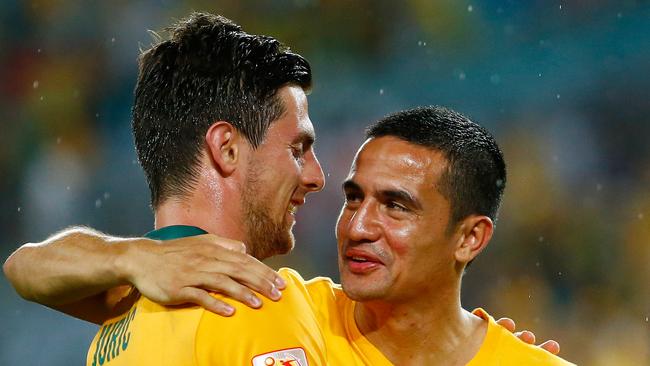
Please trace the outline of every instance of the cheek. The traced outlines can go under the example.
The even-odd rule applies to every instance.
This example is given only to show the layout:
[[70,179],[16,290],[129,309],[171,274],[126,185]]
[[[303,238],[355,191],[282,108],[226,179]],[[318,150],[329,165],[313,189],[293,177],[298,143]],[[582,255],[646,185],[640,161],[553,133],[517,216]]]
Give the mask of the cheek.
[[404,255],[409,252],[409,248],[413,245],[412,241],[417,239],[415,232],[416,228],[411,225],[402,225],[388,224],[384,226],[388,237],[391,248],[395,254],[400,255]]

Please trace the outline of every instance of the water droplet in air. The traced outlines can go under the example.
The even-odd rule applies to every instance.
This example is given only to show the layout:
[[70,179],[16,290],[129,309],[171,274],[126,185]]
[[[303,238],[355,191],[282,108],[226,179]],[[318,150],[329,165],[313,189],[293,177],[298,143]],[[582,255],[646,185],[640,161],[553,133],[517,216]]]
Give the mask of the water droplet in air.
[[40,98],[40,101],[42,101],[44,100],[44,96],[40,96],[39,100]]
[[559,100],[561,96],[559,95],[561,94],[556,94],[556,99],[558,99]]
[[70,186],[66,186],[66,190],[69,191],[70,191]]
[[98,198],[95,202],[95,206],[96,208],[100,208],[102,205],[102,201],[99,199]]
[[40,81],[36,80],[33,82],[33,88],[36,89],[39,87],[39,82]]
[[111,37],[111,42],[114,43],[116,39],[113,37],[112,39]]
[[17,212],[21,212],[22,209],[19,205],[17,208]]
[[41,48],[37,49],[37,53],[41,53],[43,51],[40,49]]
[[640,220],[644,219],[644,215],[643,213],[639,213],[637,216],[639,220]]
[[467,10],[469,11],[467,12],[471,12],[473,11],[473,7],[472,5],[468,5]]
[[545,238],[542,236],[541,235],[538,239],[539,242],[544,242]]
[[110,198],[110,194],[108,192],[104,192],[103,196],[104,200],[106,200]]
[[460,80],[465,80],[466,78],[466,74],[463,72],[461,72],[458,77],[459,77]]
[[382,95],[384,94],[384,89],[383,88],[379,90],[379,94]]
[[62,140],[62,138],[61,137],[57,137],[56,142],[58,144],[60,144]]
[[620,11],[617,15],[617,18],[620,19],[622,18],[622,14]]
[[538,77],[541,77],[542,75],[542,73],[538,73]]

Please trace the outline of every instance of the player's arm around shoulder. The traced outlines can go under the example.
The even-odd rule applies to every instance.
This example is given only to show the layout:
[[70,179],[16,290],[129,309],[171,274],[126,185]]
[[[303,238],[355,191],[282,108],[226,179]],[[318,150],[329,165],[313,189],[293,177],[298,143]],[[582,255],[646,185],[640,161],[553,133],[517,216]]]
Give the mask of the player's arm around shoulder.
[[25,244],[15,251],[6,261],[3,266],[4,274],[20,296],[27,300],[42,304],[81,319],[99,324],[116,315],[119,309],[131,307],[124,302],[130,299],[131,289],[125,277],[120,271],[121,267],[117,260],[126,249],[127,239],[109,237],[92,229],[83,227],[76,227],[59,232],[42,242]]
[[241,365],[273,365],[294,364],[282,362],[295,360],[301,365],[326,365],[326,350],[318,321],[303,290],[299,276],[281,270],[280,273],[287,283],[281,300],[277,302],[264,299],[261,309],[252,309],[241,304],[224,298],[219,295],[212,295],[236,308],[232,317],[224,317],[205,311],[198,325],[195,341],[195,352],[197,365],[232,364]]

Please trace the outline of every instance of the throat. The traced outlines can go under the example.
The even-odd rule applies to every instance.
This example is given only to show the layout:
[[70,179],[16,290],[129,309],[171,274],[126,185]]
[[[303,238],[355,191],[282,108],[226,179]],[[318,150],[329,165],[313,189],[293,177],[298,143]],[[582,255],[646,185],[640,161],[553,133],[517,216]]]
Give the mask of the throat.
[[357,304],[355,311],[355,318],[358,327],[362,334],[394,364],[399,365],[466,365],[480,349],[487,332],[487,322],[475,316],[461,308],[454,312],[433,316],[429,314],[416,312],[406,309],[395,309],[391,311],[379,313],[364,306],[366,304]]

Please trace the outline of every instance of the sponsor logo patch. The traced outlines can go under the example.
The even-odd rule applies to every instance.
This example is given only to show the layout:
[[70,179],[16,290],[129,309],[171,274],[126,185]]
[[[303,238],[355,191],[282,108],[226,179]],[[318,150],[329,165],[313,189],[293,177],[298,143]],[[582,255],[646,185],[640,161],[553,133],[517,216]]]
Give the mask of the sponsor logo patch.
[[305,352],[302,348],[290,348],[292,349],[287,349],[275,351],[256,356],[252,360],[252,366],[308,366],[307,358]]

